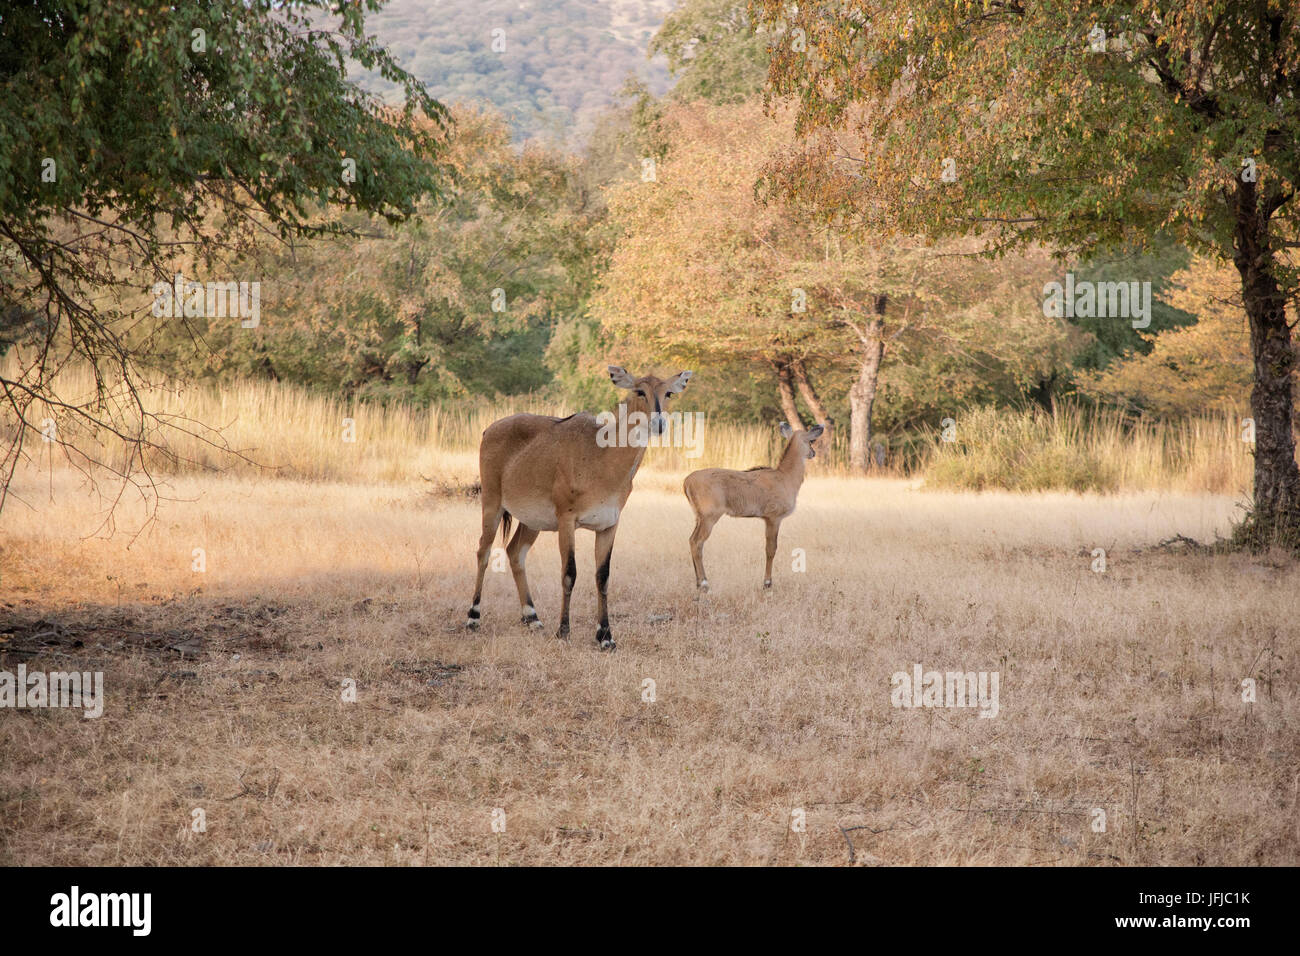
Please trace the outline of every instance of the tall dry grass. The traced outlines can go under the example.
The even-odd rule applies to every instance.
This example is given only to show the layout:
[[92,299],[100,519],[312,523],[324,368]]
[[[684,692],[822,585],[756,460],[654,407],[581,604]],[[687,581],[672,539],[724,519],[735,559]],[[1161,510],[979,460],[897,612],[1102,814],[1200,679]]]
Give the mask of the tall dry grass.
[[1019,491],[1065,490],[1110,492],[1126,489],[1175,489],[1180,491],[1240,494],[1250,487],[1253,446],[1242,440],[1242,420],[1227,412],[1178,422],[1131,422],[1120,411],[1090,409],[1071,403],[1062,403],[1051,413],[1038,407],[1016,410],[981,408],[958,414],[946,441],[942,431],[927,431],[922,442],[922,468],[929,486],[962,490],[1005,489]]
[[[278,382],[247,380],[216,385],[154,386],[139,394],[149,414],[176,426],[154,428],[149,436],[158,447],[144,456],[150,467],[175,474],[221,471],[234,475],[274,473],[286,478],[374,483],[414,481],[419,479],[466,480],[477,474],[477,446],[483,430],[496,419],[518,412],[565,416],[576,410],[534,395],[498,401],[470,400],[425,408],[402,404],[383,405],[353,401]],[[705,421],[699,434],[698,456],[681,447],[652,448],[643,466],[648,470],[673,473],[706,467],[747,467],[776,461],[782,443],[774,427]],[[32,425],[53,417],[65,439],[96,453],[120,470],[127,464],[125,448],[105,429],[87,429],[55,408],[37,402],[26,416]],[[95,395],[95,382],[88,368],[68,368],[57,379],[58,392],[66,401],[79,402]],[[12,439],[16,426],[11,417],[0,421],[6,441]],[[33,428],[26,438],[40,453],[41,435]],[[216,432],[193,427],[200,422]]]
[[[471,400],[424,408],[403,404],[377,405],[319,393],[292,384],[249,380],[215,385],[155,386],[140,394],[146,410],[178,427],[153,428],[150,437],[158,446],[144,456],[151,469],[178,474],[220,470],[231,475],[274,474],[287,478],[372,483],[418,481],[465,482],[477,475],[476,451],[481,433],[492,421],[517,411],[566,416],[576,410],[535,395],[497,401]],[[952,443],[936,430],[925,431],[897,447],[888,475],[922,474],[931,487],[962,489],[1112,491],[1159,489],[1239,495],[1249,489],[1252,459],[1238,419],[1225,413],[1176,423],[1130,423],[1121,413],[1063,404],[1054,415],[1037,408],[1017,410],[982,408],[958,414]],[[696,455],[681,447],[653,448],[642,466],[647,472],[672,475],[703,467],[743,468],[777,461],[783,444],[774,427],[704,420]],[[28,415],[30,424],[53,417],[65,438],[123,469],[127,450],[106,431],[81,429],[57,409],[35,405]],[[65,370],[57,381],[60,395],[75,402],[94,395],[95,383],[87,368]],[[847,433],[839,428],[832,451],[814,467],[817,473],[847,475]],[[13,439],[14,420],[0,418],[5,439]],[[42,453],[39,434],[29,434],[30,448]],[[191,424],[200,422],[216,430],[210,433]]]

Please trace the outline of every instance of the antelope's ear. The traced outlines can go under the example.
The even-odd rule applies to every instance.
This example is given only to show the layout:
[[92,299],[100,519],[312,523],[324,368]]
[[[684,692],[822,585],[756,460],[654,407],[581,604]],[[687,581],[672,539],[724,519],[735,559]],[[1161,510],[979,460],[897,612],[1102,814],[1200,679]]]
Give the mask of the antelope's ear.
[[790,425],[785,422],[781,422],[779,426],[779,432],[782,438],[789,439],[793,436],[793,431]]
[[635,381],[634,377],[622,367],[610,365],[608,368],[610,378],[614,385],[620,388],[627,389],[633,388]]
[[667,395],[677,395],[684,391],[693,375],[693,371],[688,370],[680,372],[667,382]]
[[808,431],[809,439],[815,441],[822,435],[825,430],[825,425],[819,424]]

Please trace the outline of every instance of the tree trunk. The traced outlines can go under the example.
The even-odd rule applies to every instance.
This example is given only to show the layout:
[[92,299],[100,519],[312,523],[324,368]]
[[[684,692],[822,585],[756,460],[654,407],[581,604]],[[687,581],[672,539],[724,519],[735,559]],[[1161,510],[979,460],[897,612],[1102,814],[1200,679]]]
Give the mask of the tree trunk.
[[803,427],[796,403],[791,365],[787,358],[773,360],[772,364],[777,374],[778,389],[782,411],[788,424],[796,430]]
[[866,473],[870,466],[870,449],[872,433],[872,412],[877,391],[879,373],[884,351],[884,315],[888,299],[882,295],[877,298],[875,305],[876,317],[863,324],[858,332],[862,347],[859,375],[849,392],[850,406],[850,467],[853,472]]
[[795,382],[806,406],[812,411],[815,421],[825,426],[825,432],[814,444],[815,450],[824,463],[833,444],[833,421],[829,416],[809,376],[802,360],[796,360],[790,364]]
[[405,367],[407,383],[412,386],[418,384],[419,377],[424,367],[429,364],[430,359],[425,358],[420,360],[410,359],[405,362]]
[[1282,296],[1276,277],[1268,223],[1272,210],[1260,209],[1255,183],[1237,183],[1234,262],[1242,281],[1243,301],[1250,325],[1254,372],[1251,406],[1255,427],[1254,509],[1243,527],[1247,544],[1258,546],[1280,543],[1292,547],[1300,546],[1300,471],[1297,467],[1292,422],[1294,410],[1292,376],[1296,360]]

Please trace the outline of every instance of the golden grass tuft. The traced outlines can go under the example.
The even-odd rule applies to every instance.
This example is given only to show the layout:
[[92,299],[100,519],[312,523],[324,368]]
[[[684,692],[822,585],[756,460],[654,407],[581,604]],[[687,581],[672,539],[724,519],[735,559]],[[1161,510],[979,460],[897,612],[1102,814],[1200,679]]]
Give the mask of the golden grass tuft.
[[1061,490],[1110,492],[1122,489],[1170,489],[1240,495],[1250,487],[1253,464],[1251,445],[1243,441],[1241,419],[1229,413],[1175,422],[1129,422],[1119,411],[1094,411],[1066,402],[1050,413],[1038,407],[1019,410],[980,408],[959,414],[948,442],[941,431],[926,432],[922,469],[931,487],[974,490],[994,488],[1023,491]]

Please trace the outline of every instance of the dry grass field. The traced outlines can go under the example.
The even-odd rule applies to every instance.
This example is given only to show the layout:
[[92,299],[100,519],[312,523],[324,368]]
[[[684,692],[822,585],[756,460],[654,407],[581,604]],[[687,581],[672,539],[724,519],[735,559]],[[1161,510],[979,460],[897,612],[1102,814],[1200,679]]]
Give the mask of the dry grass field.
[[[20,471],[0,539],[0,669],[103,670],[108,701],[99,720],[64,710],[0,710],[0,864],[848,864],[1272,864],[1300,863],[1300,705],[1296,697],[1300,570],[1282,557],[1222,555],[1159,544],[1179,534],[1204,542],[1227,531],[1236,503],[1226,495],[1144,492],[1104,495],[927,492],[906,481],[810,477],[782,534],[772,595],[761,593],[762,523],[724,518],[705,549],[714,593],[697,603],[686,542],[692,519],[676,474],[646,470],[638,479],[615,546],[610,600],[617,653],[596,650],[591,533],[581,532],[572,641],[555,640],[560,570],[555,535],[543,535],[528,562],[544,633],[522,629],[509,573],[489,573],[481,632],[464,632],[479,505],[447,482],[345,484],[236,476],[173,478],[159,517],[133,538],[144,513],[119,505],[115,535],[93,534],[102,517],[71,472]],[[893,708],[890,675],[913,668],[1000,673],[1000,713],[984,720],[973,709]],[[467,453],[440,461],[443,473],[466,476],[474,459]],[[1258,681],[1257,702],[1242,703],[1242,678]],[[1107,571],[1093,572],[1093,548],[1106,549]],[[806,572],[791,571],[794,548],[805,549]],[[204,810],[207,832],[192,832],[194,810]],[[356,681],[356,702],[343,701],[343,681]],[[206,571],[192,571],[194,548],[203,548]]]

